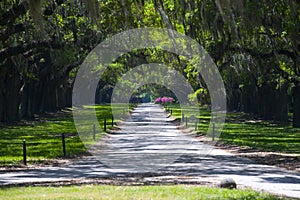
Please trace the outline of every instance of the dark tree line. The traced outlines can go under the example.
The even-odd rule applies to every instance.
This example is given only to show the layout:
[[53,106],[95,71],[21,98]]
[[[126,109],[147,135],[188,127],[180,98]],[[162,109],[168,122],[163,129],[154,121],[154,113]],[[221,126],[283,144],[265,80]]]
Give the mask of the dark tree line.
[[[119,32],[133,28],[154,27],[164,27],[176,30],[191,37],[201,44],[209,53],[217,65],[223,77],[227,92],[228,109],[252,113],[264,119],[280,121],[288,121],[288,111],[293,113],[293,127],[300,127],[300,2],[295,0],[254,1],[246,0],[237,1],[229,0],[178,0],[174,1],[148,0],[122,0],[118,1],[108,0],[104,1],[88,0],[53,0],[49,1],[37,0],[19,1],[5,0],[0,3],[1,7],[0,16],[0,122],[8,122],[18,120],[22,118],[32,118],[36,113],[51,112],[71,106],[71,96],[72,86],[77,69],[91,49],[105,39]],[[186,63],[184,59],[164,52],[146,49],[122,56],[115,64],[111,71],[106,73],[99,81],[98,90],[98,102],[109,101],[110,95],[116,82],[121,75],[138,64],[159,61],[171,64],[177,70],[190,80],[195,90],[195,96],[203,102],[209,102],[209,94],[199,74],[194,73],[192,66]]]

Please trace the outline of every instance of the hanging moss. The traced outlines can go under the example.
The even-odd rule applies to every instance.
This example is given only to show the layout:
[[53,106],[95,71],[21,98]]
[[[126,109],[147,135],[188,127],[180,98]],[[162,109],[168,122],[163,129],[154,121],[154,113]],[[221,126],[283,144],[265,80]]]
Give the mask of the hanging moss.
[[30,14],[33,20],[33,21],[37,27],[36,27],[38,31],[44,31],[44,24],[45,22],[42,13],[42,0],[27,0]]
[[98,16],[99,12],[99,8],[98,1],[96,0],[82,0],[86,5],[86,9],[88,10],[90,17],[91,18],[93,22],[97,20],[95,19],[97,19],[99,15]]

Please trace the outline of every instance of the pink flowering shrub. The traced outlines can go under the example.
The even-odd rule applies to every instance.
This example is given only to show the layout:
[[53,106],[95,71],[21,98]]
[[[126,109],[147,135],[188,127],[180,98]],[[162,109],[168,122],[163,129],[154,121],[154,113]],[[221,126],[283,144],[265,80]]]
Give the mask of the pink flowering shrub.
[[159,97],[155,99],[154,103],[161,103],[161,98]]
[[159,97],[155,99],[154,102],[155,103],[157,104],[160,103],[164,104],[171,103],[175,100],[171,97]]
[[168,97],[167,100],[167,102],[171,103],[175,100],[171,97]]
[[165,104],[166,103],[167,103],[168,98],[166,97],[162,97],[161,99],[161,103]]

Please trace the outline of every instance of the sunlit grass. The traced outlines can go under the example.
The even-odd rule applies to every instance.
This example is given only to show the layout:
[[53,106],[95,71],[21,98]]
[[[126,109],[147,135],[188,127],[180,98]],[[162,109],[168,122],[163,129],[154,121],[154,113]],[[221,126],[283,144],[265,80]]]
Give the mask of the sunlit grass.
[[270,200],[281,199],[266,193],[253,191],[249,189],[245,190],[235,190],[215,188],[203,187],[187,185],[152,186],[123,186],[93,185],[84,185],[82,186],[74,186],[52,187],[23,187],[1,188],[0,191],[0,199],[8,199],[12,200],[23,199],[96,199],[112,199],[116,200],[135,199],[144,199],[142,200],[150,199],[154,200],[169,199],[178,199],[182,200],[187,199],[191,200],[194,199],[249,199],[261,199]]
[[[288,153],[300,153],[300,129],[292,127],[291,123],[286,124],[282,124],[270,121],[258,120],[249,115],[242,113],[227,113],[226,118],[226,122],[222,131],[220,138],[220,140],[226,143],[237,144],[237,145],[246,146],[262,149],[268,151],[274,151]],[[210,120],[210,111],[204,108],[200,108],[200,112],[198,128],[198,134],[206,134]],[[167,107],[172,110],[172,115],[176,118],[181,118],[181,112],[185,113],[185,111],[180,108],[180,106],[175,104]],[[187,127],[193,127],[193,123],[189,123]]]
[[[21,163],[22,159],[22,146],[23,140],[26,140],[27,148],[27,154],[28,162],[34,162],[46,159],[58,158],[63,157],[62,142],[61,136],[63,132],[65,136],[67,157],[73,157],[79,155],[86,154],[87,151],[78,134],[73,121],[72,114],[69,110],[68,112],[48,117],[43,117],[38,121],[27,121],[26,123],[15,125],[2,125],[0,128],[0,165],[17,165]],[[104,118],[106,119],[107,125],[107,132],[112,126],[112,113],[110,104],[91,106],[88,108],[95,109],[98,120],[102,130],[96,133],[96,138],[100,138],[104,133]],[[113,105],[123,113],[126,114],[128,111],[125,106],[120,104],[121,105]],[[93,126],[87,127],[89,131],[93,132]],[[132,109],[134,105],[130,105],[130,109]],[[113,121],[116,122],[117,118]]]
[[[27,146],[27,154],[29,160],[37,160],[41,158],[52,158],[61,157],[63,154],[62,149],[62,145],[61,134],[64,133],[66,134],[66,147],[68,155],[79,154],[85,152],[84,146],[80,141],[78,136],[76,136],[76,130],[74,125],[71,119],[70,121],[71,117],[68,113],[64,118],[48,118],[41,121],[36,121],[26,125],[22,125],[8,126],[2,127],[0,131],[0,163],[4,164],[10,162],[16,162],[16,160],[21,160],[22,154],[22,144],[23,140],[26,140]],[[68,134],[71,135],[69,138]]]
[[[0,133],[0,165],[17,165],[22,163],[22,142],[25,138],[27,145],[27,154],[29,162],[34,162],[46,159],[58,158],[63,157],[61,134],[64,133],[66,137],[66,149],[68,158],[88,153],[86,149],[78,135],[70,112],[53,116],[42,118],[38,121],[32,121],[24,124],[5,126],[1,126]],[[300,153],[300,129],[294,128],[289,124],[279,124],[269,121],[265,121],[255,120],[250,116],[243,113],[227,113],[227,117],[225,125],[220,138],[222,142],[258,148],[265,150],[294,153]],[[89,109],[96,109],[96,114],[102,130],[97,130],[96,137],[98,140],[104,133],[104,118],[106,119],[107,125],[107,130],[112,127],[112,113],[110,104],[98,105],[94,107],[86,107]],[[189,113],[194,113],[190,110],[199,109],[200,116],[196,116],[199,120],[197,127],[197,134],[206,134],[210,120],[210,111],[205,107],[197,108],[191,107],[183,111],[185,117],[190,118]],[[168,108],[172,110],[172,115],[176,118],[182,118],[182,109],[177,105],[169,105]],[[127,114],[128,110],[123,104],[115,105],[116,112],[122,116]],[[187,126],[194,130],[195,123],[188,121]],[[88,131],[93,131],[92,124],[87,127]],[[134,105],[130,105],[131,110]],[[119,119],[114,119],[115,123]],[[95,142],[92,140],[91,145]]]

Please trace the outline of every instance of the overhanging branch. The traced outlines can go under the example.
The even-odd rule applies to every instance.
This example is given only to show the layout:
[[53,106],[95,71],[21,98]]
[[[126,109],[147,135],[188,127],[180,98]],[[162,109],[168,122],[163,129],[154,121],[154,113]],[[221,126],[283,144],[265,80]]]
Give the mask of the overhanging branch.
[[2,62],[6,59],[10,57],[25,53],[35,48],[44,47],[52,48],[56,49],[57,48],[61,48],[62,45],[54,42],[50,40],[46,40],[48,41],[36,41],[29,43],[25,44],[21,44],[17,46],[12,47],[8,47],[0,50],[0,62]]

